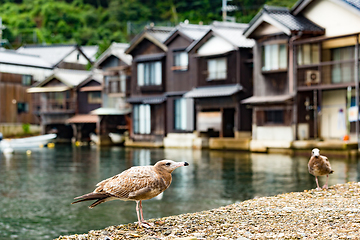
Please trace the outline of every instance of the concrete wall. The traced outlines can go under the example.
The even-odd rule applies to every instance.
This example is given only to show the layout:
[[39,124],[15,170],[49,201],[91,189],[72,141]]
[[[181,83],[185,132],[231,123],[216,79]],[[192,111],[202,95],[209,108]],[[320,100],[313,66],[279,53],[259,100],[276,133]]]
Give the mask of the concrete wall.
[[[2,123],[4,124],[0,124],[0,132],[3,134],[4,138],[16,136],[20,136],[25,134],[23,128],[23,124],[6,124]],[[39,134],[41,133],[41,129],[40,125],[30,125],[30,134],[33,135]]]

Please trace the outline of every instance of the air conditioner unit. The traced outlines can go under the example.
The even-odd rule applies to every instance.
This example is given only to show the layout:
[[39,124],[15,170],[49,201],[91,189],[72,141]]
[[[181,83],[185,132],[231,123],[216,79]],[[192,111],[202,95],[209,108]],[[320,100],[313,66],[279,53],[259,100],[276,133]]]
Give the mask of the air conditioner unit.
[[307,70],[306,73],[306,84],[309,85],[314,84],[318,84],[320,81],[319,71],[315,70]]

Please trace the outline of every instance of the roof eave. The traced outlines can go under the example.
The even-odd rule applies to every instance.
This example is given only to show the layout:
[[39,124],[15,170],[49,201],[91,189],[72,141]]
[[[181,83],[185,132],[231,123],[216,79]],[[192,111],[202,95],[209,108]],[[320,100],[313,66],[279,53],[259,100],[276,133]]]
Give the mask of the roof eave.
[[284,25],[268,15],[266,12],[263,12],[254,23],[253,22],[249,28],[242,34],[246,37],[249,38],[253,38],[252,34],[253,34],[256,29],[264,22],[265,22],[278,28],[282,31],[287,35],[289,36],[291,35],[291,31],[288,27],[284,26]]
[[131,55],[131,52],[145,39],[146,39],[153,43],[160,48],[165,52],[167,52],[168,49],[166,45],[165,45],[161,42],[151,35],[149,33],[145,32],[132,44],[126,49],[125,53]]
[[178,36],[180,36],[184,38],[190,42],[193,42],[194,40],[182,32],[178,29],[170,35],[164,42],[165,45],[167,45],[172,41]]
[[297,1],[291,9],[290,12],[292,14],[295,16],[299,14],[306,6],[309,6],[307,5],[313,1],[311,0],[301,0]]

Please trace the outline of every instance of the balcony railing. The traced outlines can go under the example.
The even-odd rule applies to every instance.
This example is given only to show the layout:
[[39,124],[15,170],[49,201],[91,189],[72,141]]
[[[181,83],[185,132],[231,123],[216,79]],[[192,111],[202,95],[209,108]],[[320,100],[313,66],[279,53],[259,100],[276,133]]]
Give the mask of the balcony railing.
[[352,58],[351,60],[347,60],[326,62],[321,62],[316,64],[297,66],[297,83],[298,87],[307,87],[317,85],[350,85],[355,82],[355,62]]
[[43,113],[72,113],[76,111],[76,104],[75,100],[71,99],[58,100],[54,100],[46,99],[48,100],[36,101],[33,104],[33,111],[38,114]]

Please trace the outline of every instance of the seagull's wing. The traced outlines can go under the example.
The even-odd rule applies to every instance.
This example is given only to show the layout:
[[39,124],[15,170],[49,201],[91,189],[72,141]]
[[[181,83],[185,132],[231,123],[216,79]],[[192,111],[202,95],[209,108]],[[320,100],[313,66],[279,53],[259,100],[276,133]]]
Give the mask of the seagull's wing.
[[124,199],[130,199],[137,195],[141,194],[145,194],[149,191],[151,191],[151,188],[157,184],[159,180],[156,174],[151,166],[144,167],[133,167],[111,178],[105,180],[97,184],[98,188],[94,192],[105,192],[110,194],[116,197]]

